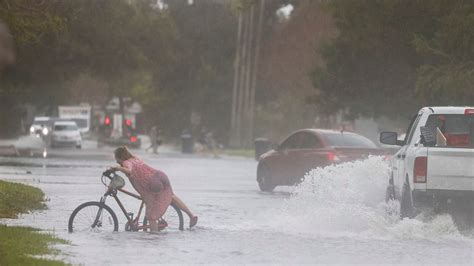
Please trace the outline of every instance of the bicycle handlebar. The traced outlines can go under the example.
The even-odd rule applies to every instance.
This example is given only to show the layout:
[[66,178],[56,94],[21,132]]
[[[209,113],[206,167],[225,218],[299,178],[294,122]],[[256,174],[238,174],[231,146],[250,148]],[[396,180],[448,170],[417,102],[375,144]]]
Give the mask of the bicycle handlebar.
[[110,169],[105,171],[102,173],[102,176],[105,176],[109,178],[110,179],[112,179],[111,175],[115,173],[116,172]]

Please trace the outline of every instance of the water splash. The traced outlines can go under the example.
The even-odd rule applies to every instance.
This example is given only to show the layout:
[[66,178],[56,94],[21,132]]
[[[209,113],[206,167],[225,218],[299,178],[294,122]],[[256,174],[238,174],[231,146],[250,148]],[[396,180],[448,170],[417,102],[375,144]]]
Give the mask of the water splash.
[[268,229],[286,233],[312,237],[349,237],[353,236],[367,238],[429,239],[435,241],[441,238],[458,238],[460,235],[452,219],[449,215],[426,216],[422,215],[414,219],[405,219],[400,221],[398,211],[399,207],[398,202],[385,203],[385,191],[388,181],[389,168],[388,162],[381,157],[375,156],[362,161],[358,161],[314,169],[305,176],[305,180],[295,188],[293,195],[278,208],[270,210],[258,219],[260,224]]

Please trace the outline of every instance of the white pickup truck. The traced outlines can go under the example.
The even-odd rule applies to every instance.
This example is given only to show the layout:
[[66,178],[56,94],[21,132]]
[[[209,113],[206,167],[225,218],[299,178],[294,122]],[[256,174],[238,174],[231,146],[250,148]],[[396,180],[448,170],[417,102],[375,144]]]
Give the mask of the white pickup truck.
[[413,118],[408,128],[404,141],[397,140],[397,132],[382,132],[380,136],[381,143],[402,146],[391,160],[391,171],[387,193],[387,199],[400,200],[400,214],[402,218],[414,216],[418,208],[427,207],[436,209],[449,208],[450,204],[466,204],[472,207],[474,203],[474,107],[424,107]]

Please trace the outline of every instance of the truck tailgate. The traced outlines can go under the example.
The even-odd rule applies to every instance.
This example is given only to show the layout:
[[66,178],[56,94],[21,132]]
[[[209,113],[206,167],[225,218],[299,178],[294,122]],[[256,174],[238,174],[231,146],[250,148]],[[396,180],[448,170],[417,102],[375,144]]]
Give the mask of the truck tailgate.
[[474,149],[470,148],[450,148],[442,147],[444,148],[431,147],[428,148],[427,179],[427,189],[451,190],[466,191],[474,191]]

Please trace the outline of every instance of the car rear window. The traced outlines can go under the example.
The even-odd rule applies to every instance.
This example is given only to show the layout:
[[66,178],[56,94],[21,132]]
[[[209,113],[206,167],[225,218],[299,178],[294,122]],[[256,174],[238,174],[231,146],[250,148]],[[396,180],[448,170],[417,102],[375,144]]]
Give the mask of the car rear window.
[[340,147],[354,147],[373,148],[377,148],[377,146],[370,140],[362,136],[354,134],[340,133],[324,133],[323,135],[327,141],[329,145],[329,146]]
[[78,130],[77,126],[75,125],[55,125],[54,128],[55,131],[73,131]]

